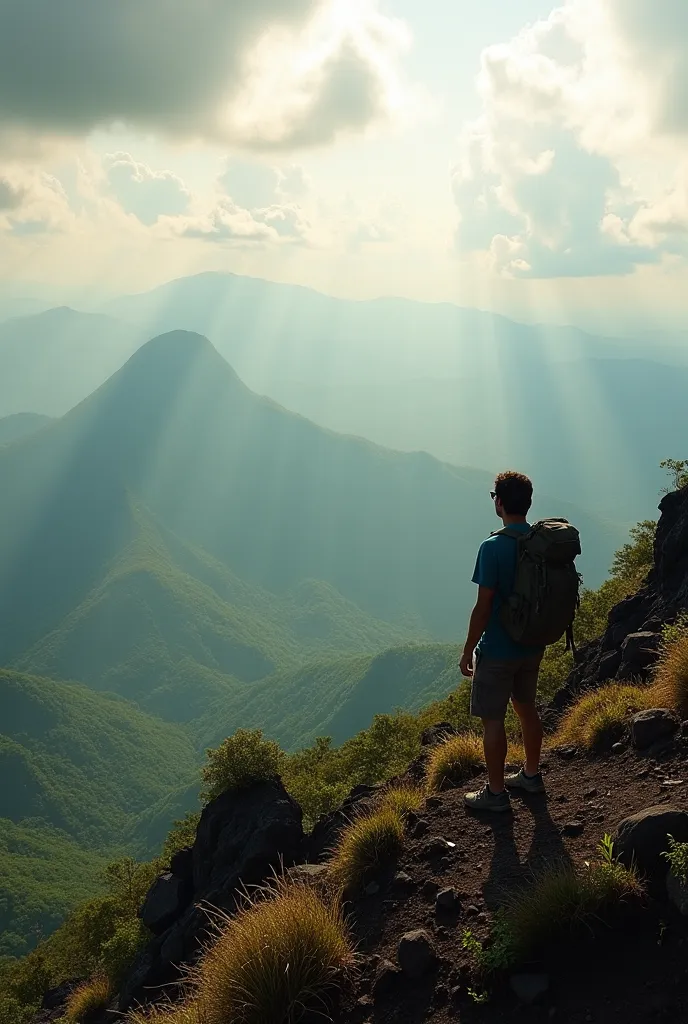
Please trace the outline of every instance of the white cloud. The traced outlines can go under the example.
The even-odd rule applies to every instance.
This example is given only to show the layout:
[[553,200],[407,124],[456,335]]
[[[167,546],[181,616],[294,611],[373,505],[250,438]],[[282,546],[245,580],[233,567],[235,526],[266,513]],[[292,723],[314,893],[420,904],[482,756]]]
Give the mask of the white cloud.
[[510,276],[549,277],[631,273],[641,263],[657,262],[678,247],[670,241],[671,226],[685,223],[685,188],[680,186],[664,194],[644,195],[632,181],[634,166],[647,159],[650,144],[657,160],[656,173],[661,182],[667,156],[688,155],[684,133],[688,130],[688,101],[683,87],[688,84],[688,34],[684,31],[688,4],[671,0],[660,6],[650,0],[571,0],[544,21],[526,29],[508,44],[491,47],[483,53],[478,88],[483,104],[483,117],[464,131],[461,158],[451,177],[460,219],[456,242],[460,253],[478,250],[488,253],[492,267]]
[[6,145],[35,144],[36,137],[86,136],[91,130],[119,125],[172,137],[277,149],[329,143],[342,132],[363,130],[394,113],[405,92],[399,63],[410,38],[397,21],[379,12],[376,0],[203,0],[202,4],[179,0],[3,0],[0,9],[0,134]]
[[73,224],[74,216],[64,189],[60,181],[54,176],[40,171],[15,164],[0,168],[0,230],[17,236],[36,235],[65,230]]
[[285,206],[274,205],[263,209],[249,210],[238,205],[229,197],[221,197],[208,209],[191,215],[178,217],[161,217],[158,223],[163,232],[185,238],[231,245],[235,247],[254,247],[287,243],[308,244],[310,227],[299,208],[293,205]]
[[190,193],[181,179],[169,170],[155,171],[143,163],[136,161],[129,153],[119,152],[105,156],[104,164],[109,184],[113,194],[127,213],[132,213],[146,225],[153,225],[161,215],[178,215],[188,211],[190,200]]

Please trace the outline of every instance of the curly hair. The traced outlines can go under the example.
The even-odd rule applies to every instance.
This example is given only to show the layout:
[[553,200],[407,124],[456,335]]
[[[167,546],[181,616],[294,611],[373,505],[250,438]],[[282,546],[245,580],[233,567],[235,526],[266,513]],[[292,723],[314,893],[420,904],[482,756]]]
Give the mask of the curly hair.
[[523,474],[513,471],[506,471],[498,475],[495,482],[495,492],[506,513],[512,515],[527,515],[532,503],[533,487],[531,480]]

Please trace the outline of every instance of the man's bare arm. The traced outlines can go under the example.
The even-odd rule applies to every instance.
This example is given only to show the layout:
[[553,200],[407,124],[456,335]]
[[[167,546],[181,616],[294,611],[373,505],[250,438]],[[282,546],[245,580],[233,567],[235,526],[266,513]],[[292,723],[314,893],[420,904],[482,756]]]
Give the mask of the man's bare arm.
[[468,633],[460,663],[460,668],[463,675],[468,676],[472,675],[472,664],[473,652],[489,621],[492,610],[494,598],[496,591],[487,587],[479,586],[477,600],[470,617]]

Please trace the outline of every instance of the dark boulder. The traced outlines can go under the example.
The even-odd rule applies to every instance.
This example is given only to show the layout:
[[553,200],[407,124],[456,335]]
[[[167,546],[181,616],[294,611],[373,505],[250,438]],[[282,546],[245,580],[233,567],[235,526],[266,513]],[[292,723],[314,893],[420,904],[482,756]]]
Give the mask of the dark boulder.
[[438,745],[451,736],[456,735],[457,731],[455,727],[449,723],[443,722],[431,726],[425,729],[421,736],[421,745],[424,747],[430,747]]
[[403,973],[412,980],[418,980],[428,973],[436,966],[438,958],[432,941],[429,934],[424,929],[417,929],[403,935],[398,945],[397,954],[398,963]]
[[622,659],[622,653],[620,649],[609,651],[602,654],[599,660],[599,667],[597,673],[597,678],[598,682],[602,683],[615,677],[621,665]]
[[633,745],[639,750],[643,750],[676,734],[680,728],[681,724],[679,717],[669,710],[663,709],[648,709],[635,714],[631,720],[631,733]]
[[64,1009],[69,997],[79,986],[83,984],[85,979],[70,979],[44,993],[41,1003],[41,1010],[53,1010]]
[[668,836],[673,836],[677,841],[684,842],[688,841],[688,813],[677,808],[665,805],[648,808],[626,818],[620,822],[613,837],[615,853],[620,862],[629,867],[634,864],[640,873],[651,878],[664,876],[668,869],[668,863],[663,854],[669,849]]
[[640,678],[644,679],[648,676],[650,668],[654,666],[658,658],[662,638],[661,634],[648,631],[639,631],[628,635],[621,646],[621,663],[616,675],[619,680]]
[[[156,936],[136,962],[120,993],[119,1011],[127,1010],[136,1003],[159,998],[165,985],[172,985],[178,980],[181,967],[193,959],[210,930],[211,920],[207,907],[229,912],[235,909],[241,888],[262,883],[283,866],[287,869],[303,859],[304,843],[301,808],[289,795],[279,779],[272,779],[241,791],[224,793],[205,807],[202,813],[192,851],[192,883],[170,874],[155,882],[146,899],[150,919],[157,904],[161,929],[165,913],[169,912],[168,920],[179,912],[166,929]],[[186,906],[175,905],[174,895],[184,884],[190,884],[191,890]]]
[[183,880],[192,879],[193,875],[193,847],[187,847],[176,852],[172,857],[170,863],[170,870],[172,874],[178,878]]
[[140,917],[145,927],[155,935],[160,935],[165,931],[177,920],[188,905],[193,895],[193,889],[190,878],[181,879],[169,872],[158,877],[151,887],[140,910]]

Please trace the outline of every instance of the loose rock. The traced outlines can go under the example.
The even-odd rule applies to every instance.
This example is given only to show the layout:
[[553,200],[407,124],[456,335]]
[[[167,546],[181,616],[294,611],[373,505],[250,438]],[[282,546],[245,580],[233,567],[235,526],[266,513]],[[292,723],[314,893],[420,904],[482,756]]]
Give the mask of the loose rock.
[[680,727],[680,720],[674,713],[666,709],[649,709],[638,713],[631,719],[631,732],[633,745],[638,749],[645,749],[662,740],[674,735]]
[[446,888],[437,894],[435,906],[436,914],[441,915],[457,915],[461,909],[461,904],[460,897],[454,888]]
[[429,879],[424,882],[421,890],[422,894],[425,899],[434,899],[440,888],[439,884],[433,880]]
[[402,971],[406,976],[413,980],[418,980],[430,971],[437,964],[437,955],[429,933],[421,928],[407,933],[400,940],[397,951],[397,958]]
[[615,853],[620,861],[628,867],[634,862],[640,872],[649,876],[662,877],[668,869],[668,861],[661,855],[668,850],[668,835],[672,835],[679,842],[688,841],[688,813],[672,806],[661,805],[651,807],[625,818],[618,826],[613,837]]

